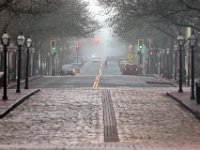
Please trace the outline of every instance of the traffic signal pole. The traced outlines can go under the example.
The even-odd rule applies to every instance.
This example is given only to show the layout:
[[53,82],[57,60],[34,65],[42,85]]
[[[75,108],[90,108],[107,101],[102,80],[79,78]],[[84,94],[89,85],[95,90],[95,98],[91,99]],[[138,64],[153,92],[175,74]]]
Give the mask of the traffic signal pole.
[[140,60],[139,61],[140,65],[142,65],[142,51],[144,47],[144,40],[142,39],[138,39],[138,48]]
[[140,65],[142,65],[142,52],[140,50]]
[[78,62],[78,50],[76,50],[77,56],[77,64]]
[[78,54],[79,48],[79,44],[77,43],[75,47],[76,49],[76,54],[77,64],[78,62]]
[[52,73],[51,71],[52,76],[55,76],[56,70],[55,65],[55,61],[56,47],[56,40],[50,40],[50,44],[51,58],[51,69]]

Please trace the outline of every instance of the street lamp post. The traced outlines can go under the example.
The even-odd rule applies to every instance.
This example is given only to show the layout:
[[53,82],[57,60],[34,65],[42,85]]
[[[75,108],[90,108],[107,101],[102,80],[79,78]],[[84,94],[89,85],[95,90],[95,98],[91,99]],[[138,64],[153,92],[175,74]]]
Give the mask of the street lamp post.
[[179,46],[180,50],[179,59],[179,88],[178,92],[181,93],[183,92],[182,87],[182,48],[184,44],[185,40],[182,34],[180,33],[177,38],[177,39]]
[[0,71],[3,71],[3,48],[4,50],[3,45],[0,45],[0,58],[1,60],[0,65],[1,63],[0,67]]
[[194,99],[195,99],[194,92],[194,47],[197,41],[196,37],[195,36],[194,31],[193,29],[190,38],[189,36],[189,41],[191,48],[191,97],[189,98]]
[[161,49],[160,48],[158,53],[159,55],[159,76],[161,76]]
[[55,76],[55,54],[57,53],[53,52],[52,55],[52,76]]
[[170,77],[169,73],[170,75],[169,70],[170,70],[169,67],[169,55],[170,49],[168,47],[167,52],[167,76],[168,80]]
[[152,69],[153,71],[152,65],[153,67],[152,62],[153,62],[152,59],[153,55],[152,57],[153,53],[151,48],[150,55],[150,61],[149,66],[150,64],[149,71],[151,75],[153,73]]
[[175,78],[176,81],[177,76],[177,54],[178,46],[176,45],[174,46],[175,56],[175,66],[174,64],[175,68],[174,66],[175,72],[175,76],[174,74]]
[[5,30],[1,38],[1,41],[4,47],[4,68],[3,83],[3,90],[4,88],[3,93],[3,100],[7,100],[8,99],[7,94],[7,47],[9,44],[10,39],[9,35]]
[[21,50],[25,40],[24,34],[23,36],[22,33],[17,37],[18,48],[19,46],[18,55],[18,70],[17,83],[17,87],[16,92],[19,93],[20,93],[20,87],[21,73]]
[[163,49],[159,48],[159,68],[160,72],[159,75],[162,76],[162,66],[163,62],[161,61],[163,61],[162,56],[162,50]]
[[149,74],[149,64],[150,58],[149,60],[150,55],[149,57],[150,53],[150,49],[148,49],[148,53],[147,56],[148,54],[147,59],[147,74]]
[[159,71],[159,49],[157,47],[156,52],[156,72],[158,75]]
[[31,38],[29,36],[27,39],[27,56],[26,69],[26,74],[25,81],[25,85],[24,89],[28,89],[28,83],[29,69],[29,50],[31,46],[32,42]]

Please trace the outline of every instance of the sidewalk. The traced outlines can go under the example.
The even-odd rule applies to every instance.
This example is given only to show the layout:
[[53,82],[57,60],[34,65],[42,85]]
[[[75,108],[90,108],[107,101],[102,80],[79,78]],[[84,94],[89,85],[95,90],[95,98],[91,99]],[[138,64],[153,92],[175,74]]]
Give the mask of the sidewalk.
[[[193,114],[194,114],[194,116],[200,120],[200,103],[199,105],[196,101],[196,99],[192,100],[190,98],[191,93],[190,91],[191,87],[184,87],[184,84],[183,87],[183,93],[179,93],[178,90],[178,81],[173,79],[168,79],[159,77],[158,75],[153,75],[159,80],[158,82],[160,81],[169,82],[175,85],[176,85],[177,89],[177,91],[171,92],[166,92],[166,95],[172,98],[182,105],[185,108]],[[195,92],[195,96],[196,98],[196,94]]]
[[[21,92],[20,93],[16,93],[16,89],[9,89],[12,88],[18,83],[14,82],[10,82],[8,85],[7,93],[8,99],[9,100],[2,100],[3,94],[3,86],[0,90],[0,119],[4,117],[18,106],[27,99],[34,94],[40,91],[39,89],[30,89],[24,90],[26,89],[21,88]],[[34,77],[30,77],[29,80],[33,80],[42,77],[40,76],[32,76]],[[22,83],[25,81],[23,80],[20,82]]]
[[191,93],[187,91],[183,91],[183,93],[179,93],[178,91],[176,92],[167,92],[166,95],[172,98],[178,102],[184,107],[191,112],[191,113],[195,115],[195,117],[199,119],[200,121],[200,104],[197,103],[196,100],[192,100],[190,99],[190,95]]
[[27,99],[34,94],[40,91],[39,89],[33,89],[27,90],[21,89],[21,93],[16,93],[16,90],[14,89],[8,89],[7,93],[8,99],[9,100],[2,100],[3,92],[1,89],[0,96],[0,119],[4,117],[18,106]]

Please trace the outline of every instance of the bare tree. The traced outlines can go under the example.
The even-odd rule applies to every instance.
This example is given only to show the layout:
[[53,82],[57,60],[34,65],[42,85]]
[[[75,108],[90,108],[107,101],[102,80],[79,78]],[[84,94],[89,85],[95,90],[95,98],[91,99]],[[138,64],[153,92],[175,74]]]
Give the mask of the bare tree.
[[51,12],[57,9],[58,9],[59,5],[63,4],[61,0],[2,0],[0,3],[0,18],[1,24],[0,29],[1,29],[9,28],[10,25],[15,24],[15,20],[18,19],[22,18],[22,16],[29,15],[31,16],[36,15],[40,15],[42,14]]
[[200,30],[200,26],[199,25],[200,21],[200,17],[199,13],[200,9],[200,0],[164,0],[166,1],[160,0],[99,0],[100,4],[107,6],[108,9],[112,10],[111,13],[116,14],[110,19],[111,23],[117,33],[119,31],[119,35],[126,32],[139,27],[141,32],[141,28],[144,28],[143,31],[147,28],[153,28],[160,31],[169,36],[175,37],[176,33],[176,29],[179,27],[191,27],[195,29]]

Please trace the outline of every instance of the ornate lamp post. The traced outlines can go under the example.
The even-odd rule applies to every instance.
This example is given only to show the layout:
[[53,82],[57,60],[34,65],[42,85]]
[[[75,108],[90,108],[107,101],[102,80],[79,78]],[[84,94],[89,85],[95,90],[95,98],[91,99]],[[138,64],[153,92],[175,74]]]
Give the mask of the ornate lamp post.
[[175,66],[174,64],[175,68],[174,66],[175,71],[175,75],[174,76],[176,81],[177,75],[177,54],[178,46],[176,44],[174,47],[175,57],[175,61],[174,59],[175,62]]
[[7,94],[7,47],[9,44],[10,39],[9,35],[5,30],[1,38],[1,41],[4,47],[4,68],[3,83],[3,100],[7,100],[8,99]]
[[17,38],[18,48],[19,46],[18,55],[18,69],[17,84],[17,88],[16,92],[19,93],[20,93],[20,87],[21,73],[21,50],[23,45],[25,41],[25,38],[23,34],[22,36],[22,32]]
[[28,37],[26,42],[27,44],[27,56],[26,69],[26,74],[25,81],[25,85],[24,89],[28,89],[28,83],[29,69],[29,50],[31,46],[32,42],[31,38],[29,37]]
[[191,97],[189,98],[194,99],[195,99],[194,92],[194,47],[197,41],[197,39],[194,33],[194,31],[193,29],[190,38],[189,36],[189,41],[191,48]]
[[169,70],[170,70],[169,67],[169,56],[170,50],[171,49],[167,48],[167,77],[169,80],[170,77],[170,75]]
[[0,65],[1,63],[0,67],[0,71],[3,71],[3,49],[4,49],[3,45],[0,45],[0,58],[1,60]]
[[184,44],[185,40],[182,34],[180,33],[177,38],[177,39],[179,46],[180,50],[179,59],[179,88],[178,92],[182,93],[183,92],[182,87],[182,68],[183,70],[182,65],[182,51],[183,49],[182,48]]

